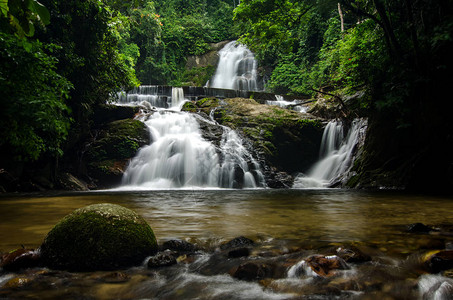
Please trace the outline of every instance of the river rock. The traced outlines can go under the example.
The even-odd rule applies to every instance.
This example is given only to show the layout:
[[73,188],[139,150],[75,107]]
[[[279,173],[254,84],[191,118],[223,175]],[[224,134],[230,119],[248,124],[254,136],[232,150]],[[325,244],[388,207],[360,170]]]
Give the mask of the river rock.
[[259,280],[266,278],[272,278],[273,274],[273,266],[265,263],[253,262],[247,262],[238,266],[237,269],[230,270],[230,274],[235,278],[242,280],[250,281]]
[[88,189],[87,184],[73,175],[69,173],[60,173],[57,179],[59,187],[64,190],[77,191],[87,191]]
[[45,265],[51,268],[75,271],[110,270],[122,268],[140,264],[148,256],[154,255],[157,251],[158,246],[153,231],[143,218],[131,210],[115,204],[104,203],[92,205],[78,209],[64,218],[49,232],[40,248],[43,261]]
[[164,252],[160,252],[154,256],[152,256],[149,260],[147,264],[149,269],[165,267],[177,264],[177,260],[174,253],[170,251],[166,251]]
[[346,262],[341,258],[337,256],[332,256],[314,255],[309,257],[305,260],[308,266],[317,274],[322,277],[329,277],[335,275],[335,270],[339,270],[348,269]]
[[348,246],[350,247],[340,247],[336,249],[336,254],[346,262],[359,263],[370,261],[371,261],[371,257],[369,255],[365,254],[359,249],[358,248],[353,246]]
[[41,263],[40,256],[39,252],[32,249],[26,249],[20,248],[22,249],[17,249],[1,256],[0,267],[8,271],[17,271],[24,268],[31,268],[39,266]]
[[220,249],[223,250],[230,250],[246,246],[250,246],[254,244],[253,240],[250,239],[243,236],[240,236],[220,245]]
[[446,250],[442,251],[436,251],[428,253],[424,256],[423,261],[424,267],[431,273],[438,273],[442,271],[452,269],[453,267],[453,250]]
[[187,254],[195,252],[198,248],[196,246],[186,241],[182,240],[171,240],[164,242],[161,247],[161,250],[170,250],[176,252],[180,255],[183,254]]
[[408,225],[407,230],[407,232],[412,233],[428,233],[436,231],[439,231],[422,223],[415,223],[413,224]]

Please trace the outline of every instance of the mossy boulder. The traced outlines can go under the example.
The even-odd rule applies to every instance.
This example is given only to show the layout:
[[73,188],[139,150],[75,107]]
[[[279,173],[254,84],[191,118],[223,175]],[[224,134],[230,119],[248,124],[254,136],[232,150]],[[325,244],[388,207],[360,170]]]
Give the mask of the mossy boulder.
[[49,232],[40,248],[42,258],[45,265],[51,268],[74,271],[113,270],[138,265],[147,257],[157,253],[158,247],[154,233],[145,220],[133,211],[118,205],[105,203],[92,205],[78,209],[65,217]]
[[139,148],[150,143],[150,137],[149,130],[143,122],[131,119],[123,119],[105,124],[99,131],[96,137],[90,142],[84,157],[84,161],[86,165],[88,176],[93,179],[96,185],[100,188],[108,188],[113,187],[119,184],[126,167],[129,160],[135,156]]

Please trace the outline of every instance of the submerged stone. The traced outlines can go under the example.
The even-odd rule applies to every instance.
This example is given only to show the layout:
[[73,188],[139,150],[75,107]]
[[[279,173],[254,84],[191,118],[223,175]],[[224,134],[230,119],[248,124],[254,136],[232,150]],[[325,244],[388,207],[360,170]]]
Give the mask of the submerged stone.
[[158,248],[156,239],[152,230],[145,220],[133,211],[118,205],[105,203],[92,205],[78,209],[64,218],[49,232],[40,248],[43,261],[45,265],[51,268],[77,271],[110,270],[122,268],[140,264],[148,256],[155,254]]

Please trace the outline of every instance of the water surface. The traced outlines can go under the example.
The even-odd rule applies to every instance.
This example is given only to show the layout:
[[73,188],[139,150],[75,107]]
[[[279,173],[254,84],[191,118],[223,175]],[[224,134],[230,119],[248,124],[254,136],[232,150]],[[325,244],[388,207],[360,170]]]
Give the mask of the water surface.
[[[384,191],[370,192],[331,189],[327,190],[226,190],[181,190],[159,191],[112,191],[45,195],[1,195],[0,200],[0,251],[5,252],[23,246],[38,247],[54,224],[73,210],[90,204],[107,202],[121,205],[134,210],[145,218],[152,227],[159,242],[175,238],[184,239],[203,246],[210,245],[214,247],[224,241],[243,235],[272,248],[292,248],[309,249],[315,253],[324,247],[335,245],[350,244],[362,245],[379,253],[379,257],[399,263],[416,253],[422,253],[436,248],[443,249],[453,242],[452,236],[408,234],[405,230],[407,225],[418,222],[435,226],[452,227],[453,198],[437,197]],[[235,290],[238,294],[230,299],[291,299],[305,294],[317,295],[318,291],[301,291],[299,282],[296,289],[290,282],[272,284],[286,288],[267,287],[262,284],[239,281],[226,274],[215,274],[211,276],[177,269],[178,276],[167,271],[149,273],[144,267],[138,271],[127,271],[140,283],[134,284],[132,279],[125,284],[95,284],[97,290],[93,292],[92,275],[71,280],[78,282],[77,291],[70,291],[76,295],[85,295],[90,287],[90,299],[108,299],[115,289],[127,290],[132,294],[119,298],[182,299],[172,292],[175,286],[198,288],[198,292],[184,294],[185,298],[218,299],[215,295],[223,295],[227,298]],[[144,290],[144,282],[161,285],[160,292]],[[18,275],[5,274],[0,277],[3,283]],[[27,298],[31,291],[16,294]],[[413,296],[414,291],[410,290],[406,296]],[[339,296],[352,297],[355,293]],[[318,293],[326,295],[322,289]]]

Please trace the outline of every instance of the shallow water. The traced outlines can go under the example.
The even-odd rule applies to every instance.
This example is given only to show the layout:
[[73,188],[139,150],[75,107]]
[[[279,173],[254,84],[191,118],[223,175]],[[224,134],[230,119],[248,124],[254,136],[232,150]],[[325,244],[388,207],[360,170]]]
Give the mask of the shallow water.
[[[243,235],[255,241],[259,248],[251,259],[261,259],[259,254],[266,250],[279,255],[288,255],[293,252],[298,258],[291,264],[295,264],[307,254],[322,253],[324,248],[342,245],[360,245],[372,255],[373,259],[369,265],[351,266],[351,270],[327,281],[318,281],[308,276],[297,278],[281,278],[260,282],[248,282],[235,279],[220,267],[215,271],[200,271],[220,264],[212,261],[212,252],[207,251],[199,254],[192,262],[157,271],[147,270],[144,266],[123,271],[128,280],[108,281],[112,273],[69,273],[38,270],[26,271],[16,274],[0,273],[0,297],[39,299],[46,298],[103,299],[320,299],[366,297],[377,300],[382,296],[395,297],[399,292],[404,298],[421,297],[435,284],[448,288],[452,284],[449,278],[439,275],[414,275],[412,271],[398,272],[399,287],[394,287],[395,278],[386,279],[381,275],[372,275],[379,279],[375,287],[369,288],[365,283],[365,277],[375,272],[394,275],[392,268],[398,268],[413,257],[434,249],[443,250],[453,242],[452,235],[430,235],[410,234],[405,231],[407,225],[419,222],[429,225],[453,228],[453,199],[446,197],[436,197],[384,191],[370,192],[343,190],[262,190],[227,190],[113,191],[43,195],[1,195],[0,200],[0,252],[6,252],[24,245],[33,248],[38,247],[47,233],[58,220],[77,208],[96,203],[110,202],[133,209],[145,218],[153,228],[159,243],[171,239],[185,239],[207,249],[215,249],[221,242]],[[343,281],[353,282],[355,287],[337,288]],[[7,282],[15,280],[17,284],[12,287]],[[233,264],[242,262],[238,259],[227,262]],[[332,284],[337,292],[331,293]]]

